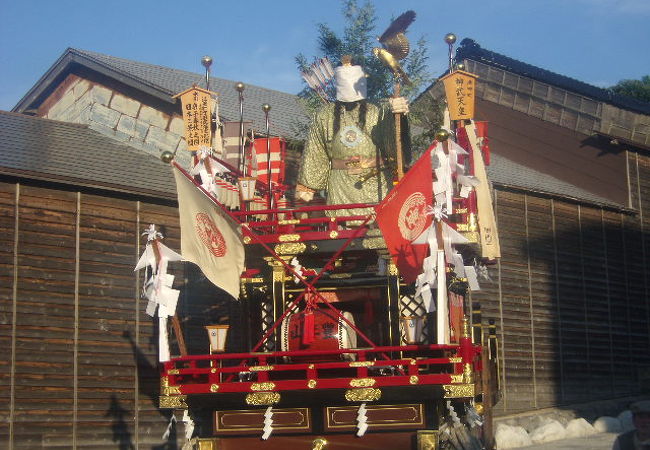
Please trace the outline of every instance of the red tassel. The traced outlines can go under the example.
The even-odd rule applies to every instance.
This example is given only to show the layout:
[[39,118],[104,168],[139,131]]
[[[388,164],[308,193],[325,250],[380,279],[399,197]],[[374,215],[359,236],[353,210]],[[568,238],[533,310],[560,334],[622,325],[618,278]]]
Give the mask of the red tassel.
[[309,311],[305,310],[304,312],[303,335],[302,342],[303,340],[303,345],[309,345],[314,342],[315,338],[315,334],[314,317],[313,313],[310,309]]

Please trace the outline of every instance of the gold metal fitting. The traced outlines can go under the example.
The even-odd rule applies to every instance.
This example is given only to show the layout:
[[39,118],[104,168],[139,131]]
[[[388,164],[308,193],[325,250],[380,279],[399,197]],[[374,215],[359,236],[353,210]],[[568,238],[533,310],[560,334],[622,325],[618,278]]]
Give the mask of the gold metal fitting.
[[168,151],[163,151],[160,157],[161,161],[167,164],[171,162],[174,158],[174,156],[172,152]]
[[213,58],[210,56],[206,55],[201,58],[201,63],[206,69],[210,67],[211,66],[213,62]]
[[453,33],[448,33],[444,36],[444,40],[447,44],[451,45],[455,43],[457,39],[456,35]]
[[468,384],[474,383],[473,382],[473,371],[472,366],[469,362],[464,364],[463,373],[463,383]]
[[317,437],[312,443],[312,450],[324,450],[325,446],[328,444],[327,440],[322,437]]
[[469,320],[467,316],[468,315],[464,315],[462,321],[462,337],[464,338],[468,338],[472,335],[470,333]]
[[439,142],[443,142],[447,140],[448,139],[450,135],[448,131],[443,129],[440,130],[435,133],[435,139]]

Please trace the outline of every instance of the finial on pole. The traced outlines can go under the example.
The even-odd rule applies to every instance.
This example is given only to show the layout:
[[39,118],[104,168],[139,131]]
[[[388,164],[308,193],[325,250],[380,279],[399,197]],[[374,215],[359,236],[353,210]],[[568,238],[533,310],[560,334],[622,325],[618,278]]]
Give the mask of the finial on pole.
[[163,151],[160,157],[162,161],[163,162],[167,164],[171,162],[174,158],[174,154],[172,152],[168,151]]
[[453,69],[453,46],[457,39],[456,35],[453,33],[447,33],[444,37],[444,41],[448,44],[449,50],[449,71],[451,72]]
[[210,89],[209,85],[210,83],[210,68],[213,62],[213,61],[212,57],[206,55],[201,58],[201,63],[204,67],[205,68],[206,90]]
[[273,209],[273,199],[274,201],[273,194],[272,176],[271,159],[270,135],[269,120],[269,113],[271,109],[270,105],[266,103],[262,105],[262,110],[265,115],[266,146],[267,158],[267,177],[268,199],[267,205],[269,209]]
[[447,140],[449,138],[450,134],[447,130],[443,129],[442,129],[438,131],[437,131],[435,135],[436,140],[439,142],[443,142]]
[[245,169],[245,160],[244,137],[244,129],[243,106],[244,99],[243,97],[243,93],[245,86],[243,82],[237,82],[234,87],[239,94],[240,118],[239,140],[240,154],[240,169],[243,175],[246,176]]

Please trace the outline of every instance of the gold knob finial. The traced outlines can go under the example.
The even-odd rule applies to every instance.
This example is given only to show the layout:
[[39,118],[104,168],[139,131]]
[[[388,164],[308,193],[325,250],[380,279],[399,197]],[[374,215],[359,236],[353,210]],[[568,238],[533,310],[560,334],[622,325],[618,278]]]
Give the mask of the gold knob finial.
[[444,37],[444,41],[448,44],[451,45],[455,43],[457,38],[455,34],[451,33],[447,33]]
[[236,90],[241,93],[242,92],[244,91],[245,87],[244,83],[242,82],[237,82],[235,85],[235,90]]
[[213,58],[207,55],[206,55],[201,58],[201,63],[206,69],[210,67],[211,66],[213,62]]
[[456,68],[459,70],[465,70],[465,65],[464,63],[460,63],[456,65]]
[[262,105],[262,110],[264,113],[268,113],[271,109],[271,107],[270,105],[265,103],[265,104]]
[[167,164],[171,162],[174,158],[174,156],[172,152],[168,151],[163,151],[160,157],[160,158],[163,162]]
[[440,129],[442,130],[437,131],[435,135],[435,139],[439,142],[443,142],[447,140],[448,139],[450,135],[448,131],[444,129]]

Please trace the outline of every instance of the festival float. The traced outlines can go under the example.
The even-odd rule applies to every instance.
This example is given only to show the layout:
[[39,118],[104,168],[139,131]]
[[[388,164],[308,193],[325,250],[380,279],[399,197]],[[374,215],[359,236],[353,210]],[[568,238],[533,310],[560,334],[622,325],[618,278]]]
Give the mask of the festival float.
[[[218,94],[209,90],[210,58],[204,56],[206,87],[192,86],[177,95],[181,99],[188,149],[192,154],[191,167],[182,167],[170,153],[162,154],[173,170],[177,185],[181,228],[180,255],[164,245],[154,224],[146,231],[147,247],[136,269],[147,269],[143,296],[148,300],[147,313],[158,318],[161,373],[160,408],[182,411],[188,448],[219,450],[250,448],[340,449],[349,448],[434,449],[441,448],[491,448],[491,407],[498,398],[496,330],[481,324],[480,306],[472,304],[471,292],[480,288],[478,279],[485,263],[499,257],[499,247],[485,166],[488,149],[484,124],[473,122],[474,75],[456,69],[451,56],[455,35],[447,34],[451,69],[443,79],[447,100],[445,123],[428,150],[406,170],[400,149],[402,112],[391,112],[396,153],[370,165],[355,157],[329,161],[332,170],[341,164],[354,183],[345,189],[355,190],[385,174],[392,186],[373,203],[300,202],[293,186],[285,186],[284,161],[285,142],[268,131],[272,106],[262,105],[266,120],[266,133],[248,135],[244,129],[243,104],[244,85],[238,82],[241,122],[226,124],[219,123]],[[173,288],[173,276],[167,273],[168,263],[183,259],[197,264],[208,279],[233,298],[249,305],[242,321],[207,325],[205,338],[211,344],[208,354],[187,354],[180,322],[175,312],[179,291]],[[391,24],[374,53],[395,74],[395,95],[406,78],[398,63],[409,51],[404,31],[415,15],[410,11]],[[327,86],[337,75],[328,60],[319,60],[302,76],[328,106]],[[245,330],[252,344],[247,352],[231,352],[227,336],[234,329]],[[357,127],[346,127],[338,134],[353,156]],[[239,128],[235,145],[224,146],[224,129]],[[179,355],[170,353],[168,331],[175,335]]]

